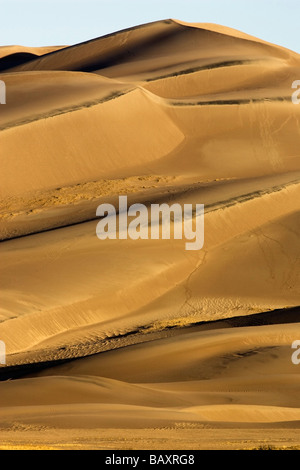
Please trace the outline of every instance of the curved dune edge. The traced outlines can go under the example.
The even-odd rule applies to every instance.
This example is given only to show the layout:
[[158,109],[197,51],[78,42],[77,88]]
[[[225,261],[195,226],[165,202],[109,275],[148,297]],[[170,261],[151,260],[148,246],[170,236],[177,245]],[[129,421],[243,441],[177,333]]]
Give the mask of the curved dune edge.
[[[206,29],[217,32],[222,34],[231,35],[229,36],[245,39],[247,40],[259,42],[273,46],[274,44],[256,37],[233,28],[212,23],[192,23],[181,21],[182,20],[173,19],[174,22],[184,26],[198,28]],[[276,46],[286,50],[289,50],[277,44]]]
[[31,47],[27,47],[19,45],[10,45],[6,46],[0,46],[0,59],[7,57],[13,54],[22,53],[28,53],[33,54],[37,56],[41,56],[59,50],[69,46],[51,46]]

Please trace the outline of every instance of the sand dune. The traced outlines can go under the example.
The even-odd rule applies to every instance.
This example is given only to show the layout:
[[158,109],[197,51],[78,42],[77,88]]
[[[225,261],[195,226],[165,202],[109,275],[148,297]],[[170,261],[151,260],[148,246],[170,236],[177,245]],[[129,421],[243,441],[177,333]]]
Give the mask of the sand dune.
[[[21,55],[22,54],[28,54],[34,56],[31,60],[39,56],[42,56],[49,53],[53,52],[68,46],[53,46],[31,47],[27,47],[19,45],[13,45],[9,46],[0,46],[0,59],[12,57],[10,59],[16,59],[15,55],[17,54]],[[15,66],[15,64],[12,60],[10,64]],[[6,62],[2,62],[3,65]]]
[[6,70],[11,67],[14,67],[18,65],[22,65],[37,58],[38,57],[61,49],[66,46],[41,47],[35,47],[13,46],[0,46],[0,71]]
[[[299,447],[299,390],[298,367],[291,361],[293,341],[299,339],[300,273],[299,255],[300,169],[299,140],[300,108],[291,102],[292,82],[299,79],[300,61],[297,53],[220,25],[186,23],[175,20],[165,20],[121,31],[77,45],[42,48],[0,47],[0,79],[6,83],[7,105],[1,106],[0,125],[0,208],[1,268],[0,340],[6,342],[6,366],[0,367],[1,448],[177,448],[214,448]],[[201,251],[185,251],[185,240],[99,240],[96,235],[96,208],[103,202],[117,205],[119,195],[127,195],[129,203],[205,204],[205,242]]]

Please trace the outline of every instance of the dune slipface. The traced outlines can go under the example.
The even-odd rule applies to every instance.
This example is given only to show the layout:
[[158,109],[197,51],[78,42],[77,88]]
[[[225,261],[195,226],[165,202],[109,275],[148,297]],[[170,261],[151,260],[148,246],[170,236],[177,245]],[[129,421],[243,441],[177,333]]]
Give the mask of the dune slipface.
[[[300,153],[300,107],[292,103],[292,83],[300,78],[300,57],[296,53],[223,26],[166,20],[132,28],[76,45],[44,48],[0,47],[0,79],[6,84],[6,104],[0,107],[1,276],[0,339],[5,345],[5,364],[0,365],[0,448],[141,449],[188,449],[300,448],[300,370],[292,344],[300,338]],[[202,250],[186,251],[184,239],[98,239],[96,209],[102,202],[116,205],[120,195],[127,195],[129,204],[205,204],[205,236]]]

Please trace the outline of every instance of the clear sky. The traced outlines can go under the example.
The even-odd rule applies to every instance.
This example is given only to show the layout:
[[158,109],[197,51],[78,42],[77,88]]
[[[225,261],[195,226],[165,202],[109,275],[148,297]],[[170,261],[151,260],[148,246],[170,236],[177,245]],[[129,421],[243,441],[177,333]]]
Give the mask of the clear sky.
[[29,46],[60,45],[71,45],[136,25],[167,18],[172,18],[190,22],[206,22],[220,24],[234,28],[268,41],[288,48],[300,53],[300,0],[0,0],[0,45],[10,45],[15,44]]

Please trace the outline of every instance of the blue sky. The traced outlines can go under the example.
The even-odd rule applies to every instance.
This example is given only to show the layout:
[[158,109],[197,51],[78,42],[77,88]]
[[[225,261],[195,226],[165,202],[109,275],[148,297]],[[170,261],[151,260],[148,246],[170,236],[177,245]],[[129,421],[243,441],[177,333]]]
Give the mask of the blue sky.
[[299,23],[300,19],[300,0],[0,0],[1,14],[0,45],[9,45],[16,44],[28,46],[59,45],[71,45],[136,25],[167,18],[173,18],[191,22],[207,22],[220,24],[234,28],[268,41],[291,49],[300,53]]

